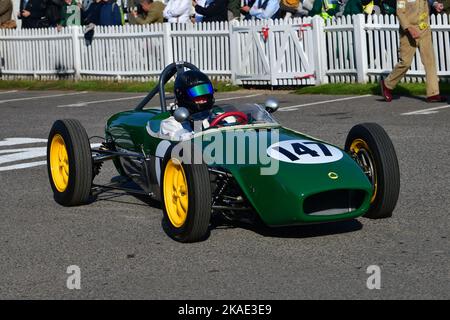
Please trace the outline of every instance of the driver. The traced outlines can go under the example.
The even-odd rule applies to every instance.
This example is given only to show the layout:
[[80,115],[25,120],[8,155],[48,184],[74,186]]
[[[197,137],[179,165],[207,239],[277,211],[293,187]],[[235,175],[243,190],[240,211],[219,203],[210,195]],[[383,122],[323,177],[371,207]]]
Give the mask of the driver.
[[[215,101],[214,96],[214,92],[212,84],[208,77],[202,72],[193,70],[189,70],[177,76],[174,85],[174,89],[177,106],[186,108],[189,112],[193,120],[204,120],[203,125],[205,127],[209,126],[207,119]],[[189,123],[178,123],[172,115],[171,117],[161,121],[160,134],[177,139],[182,139],[192,134],[192,129]]]

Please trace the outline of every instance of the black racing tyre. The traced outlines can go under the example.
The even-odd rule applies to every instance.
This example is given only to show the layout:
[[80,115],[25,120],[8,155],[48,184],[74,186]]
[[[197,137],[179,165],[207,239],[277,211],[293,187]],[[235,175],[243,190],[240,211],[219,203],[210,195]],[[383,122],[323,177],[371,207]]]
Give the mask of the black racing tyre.
[[48,136],[47,153],[47,167],[50,183],[54,194],[54,198],[56,202],[64,206],[73,206],[85,204],[89,201],[91,191],[93,175],[93,168],[91,152],[89,140],[86,131],[78,120],[69,119],[55,121]]
[[161,194],[165,231],[172,238],[181,242],[195,242],[204,240],[208,236],[212,207],[212,199],[209,172],[206,164],[188,164],[182,163],[177,157],[172,157],[169,149],[163,162],[161,173]]
[[377,219],[390,217],[397,203],[400,187],[400,174],[398,161],[394,147],[391,140],[388,135],[382,127],[375,123],[363,123],[355,126],[351,129],[347,137],[345,145],[345,149],[358,163],[366,173],[374,188],[374,192],[369,210],[364,216],[368,218]]

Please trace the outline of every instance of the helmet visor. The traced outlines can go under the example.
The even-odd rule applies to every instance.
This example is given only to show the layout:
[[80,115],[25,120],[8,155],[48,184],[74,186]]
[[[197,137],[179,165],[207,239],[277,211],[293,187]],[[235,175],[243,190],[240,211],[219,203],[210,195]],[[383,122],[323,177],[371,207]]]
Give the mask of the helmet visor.
[[211,84],[210,83],[206,83],[204,84],[198,85],[188,89],[188,93],[191,98],[195,98],[201,96],[209,94],[213,94],[213,88]]

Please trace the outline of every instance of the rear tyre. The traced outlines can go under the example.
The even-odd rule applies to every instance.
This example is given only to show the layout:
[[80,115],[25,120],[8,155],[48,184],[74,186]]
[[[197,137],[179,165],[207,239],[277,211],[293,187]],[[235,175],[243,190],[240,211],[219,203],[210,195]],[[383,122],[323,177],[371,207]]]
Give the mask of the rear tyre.
[[364,216],[369,218],[376,219],[391,217],[398,199],[400,186],[400,177],[398,161],[394,147],[391,140],[388,135],[382,127],[375,123],[365,123],[354,126],[350,131],[347,137],[345,145],[345,149],[356,161],[367,175],[373,186],[373,193],[369,210]]
[[70,119],[64,120],[57,120],[53,125],[48,138],[47,151],[47,167],[50,184],[54,194],[54,198],[56,202],[64,206],[72,206],[84,204],[89,201],[91,191],[93,175],[93,169],[90,145],[88,137],[84,128],[78,120]]
[[211,216],[212,205],[211,202],[211,191],[209,173],[206,164],[184,164],[179,159],[170,157],[170,150],[163,162],[161,177],[161,185],[162,205],[164,217],[164,223],[167,234],[172,238],[181,242],[195,242],[203,240],[207,237]]

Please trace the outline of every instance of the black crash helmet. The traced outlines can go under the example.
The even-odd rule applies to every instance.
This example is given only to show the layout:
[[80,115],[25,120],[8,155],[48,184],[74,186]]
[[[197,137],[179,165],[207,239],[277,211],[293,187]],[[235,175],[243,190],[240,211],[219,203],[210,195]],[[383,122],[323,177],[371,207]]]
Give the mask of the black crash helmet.
[[211,81],[209,79],[205,74],[199,71],[189,70],[179,75],[178,75],[175,81],[174,88],[176,98],[178,106],[187,108],[191,114],[194,113],[211,109],[214,104],[214,92]]

